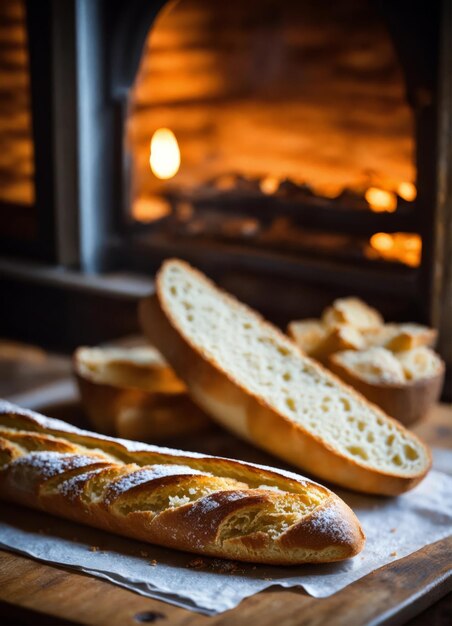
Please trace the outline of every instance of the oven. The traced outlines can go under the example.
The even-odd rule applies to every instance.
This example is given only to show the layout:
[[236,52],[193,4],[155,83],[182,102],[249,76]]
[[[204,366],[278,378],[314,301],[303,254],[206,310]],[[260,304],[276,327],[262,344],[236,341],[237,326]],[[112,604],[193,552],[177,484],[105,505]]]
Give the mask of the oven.
[[[0,69],[4,78],[1,119],[0,235],[5,293],[13,304],[4,314],[6,327],[11,334],[28,336],[20,284],[32,281],[35,293],[24,309],[35,308],[42,339],[53,342],[47,321],[76,306],[85,331],[62,332],[55,343],[73,345],[102,331],[105,337],[134,329],[134,301],[149,286],[147,280],[165,257],[178,256],[197,264],[231,291],[283,327],[291,319],[315,316],[336,296],[354,294],[377,306],[388,319],[424,322],[440,327],[439,352],[451,364],[452,237],[451,142],[452,88],[451,9],[447,2],[364,0],[314,1],[276,0],[216,3],[199,0],[158,1],[44,0],[40,2],[5,0],[1,9]],[[111,296],[121,314],[107,320],[102,302]],[[109,290],[108,277],[120,275],[127,287]]]

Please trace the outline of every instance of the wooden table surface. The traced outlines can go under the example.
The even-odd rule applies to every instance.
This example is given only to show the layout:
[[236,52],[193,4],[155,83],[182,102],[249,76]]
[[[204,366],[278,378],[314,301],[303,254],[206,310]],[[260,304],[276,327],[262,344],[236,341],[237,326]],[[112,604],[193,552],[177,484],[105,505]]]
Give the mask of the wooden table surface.
[[[184,626],[207,624],[214,626],[268,625],[309,626],[373,626],[408,623],[413,626],[449,626],[452,622],[452,538],[436,543],[376,571],[329,598],[313,599],[301,591],[273,588],[246,599],[237,608],[214,617],[207,617],[155,600],[149,599],[101,580],[0,550],[0,621],[1,625],[30,624],[83,624],[124,626],[141,623],[157,623]],[[40,385],[68,375],[68,360],[29,353],[27,365],[22,364],[18,381],[17,368],[5,366],[0,342],[0,362],[2,397],[13,396],[37,386],[33,370],[40,372],[38,380]],[[261,452],[213,426],[191,440],[165,442],[181,447],[219,454],[239,457],[258,462],[270,462]],[[413,429],[433,446],[452,449],[452,407],[442,405],[435,408],[423,422]],[[59,403],[46,411],[53,416],[81,423],[80,408],[72,402]],[[7,378],[14,373],[14,383],[8,388]],[[274,465],[281,464],[273,458]],[[14,359],[9,352],[8,360]]]

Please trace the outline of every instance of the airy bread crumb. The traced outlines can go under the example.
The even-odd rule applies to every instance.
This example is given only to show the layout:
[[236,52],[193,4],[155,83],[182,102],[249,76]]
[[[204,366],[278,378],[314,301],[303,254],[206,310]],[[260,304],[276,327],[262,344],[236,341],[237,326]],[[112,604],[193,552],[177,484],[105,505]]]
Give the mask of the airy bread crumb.
[[[172,327],[216,372],[242,389],[248,396],[269,409],[281,425],[290,422],[294,431],[306,432],[327,449],[381,476],[413,477],[423,475],[428,469],[430,462],[427,449],[415,436],[388,418],[378,409],[300,352],[291,341],[250,309],[219,289],[204,276],[183,262],[172,260],[165,263],[158,276],[158,294]],[[215,385],[201,385],[188,368],[179,363],[177,370],[184,378],[199,404],[226,426],[253,441],[252,413],[249,408],[248,419],[240,407],[230,410],[228,400],[208,395]],[[383,323],[380,317],[354,298],[335,302],[331,312],[338,311],[361,328]],[[284,459],[286,445],[278,445],[269,437],[265,444],[271,452],[276,448]],[[157,345],[167,357],[175,353],[167,349],[167,337]],[[308,467],[309,457],[305,451],[298,456],[300,465]],[[403,378],[400,365],[396,361],[393,377]],[[329,473],[325,464],[320,469],[324,478]],[[327,476],[334,481],[340,480],[336,472]],[[149,338],[157,341],[149,324]],[[373,482],[372,489],[378,493],[378,486]],[[290,452],[290,460],[295,460],[295,453]]]

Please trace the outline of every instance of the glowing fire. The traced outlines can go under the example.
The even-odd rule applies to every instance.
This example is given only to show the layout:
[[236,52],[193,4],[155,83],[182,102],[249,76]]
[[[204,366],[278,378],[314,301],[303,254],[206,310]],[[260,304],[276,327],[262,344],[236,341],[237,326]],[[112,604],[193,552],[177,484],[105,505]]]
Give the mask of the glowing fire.
[[367,252],[368,258],[382,258],[391,261],[396,261],[401,262],[412,267],[417,267],[420,265],[422,248],[422,242],[421,238],[418,234],[408,233],[392,233],[392,234],[380,232],[373,235],[370,239],[370,248]]
[[392,192],[374,187],[370,187],[365,193],[365,197],[372,211],[377,212],[387,212],[391,213],[396,211],[397,205],[397,196]]
[[397,191],[400,197],[410,202],[414,201],[417,195],[417,191],[415,185],[411,183],[407,182],[403,182],[399,184]]
[[150,157],[149,162],[152,171],[157,178],[165,180],[172,178],[176,175],[180,167],[181,158],[179,146],[176,138],[173,132],[167,128],[160,128],[153,133],[150,145]]
[[162,198],[156,197],[136,198],[132,206],[132,213],[135,220],[146,223],[161,219],[171,213],[171,207],[167,201]]
[[267,176],[261,180],[259,185],[262,192],[267,195],[272,195],[278,190],[280,183],[279,179],[273,176]]

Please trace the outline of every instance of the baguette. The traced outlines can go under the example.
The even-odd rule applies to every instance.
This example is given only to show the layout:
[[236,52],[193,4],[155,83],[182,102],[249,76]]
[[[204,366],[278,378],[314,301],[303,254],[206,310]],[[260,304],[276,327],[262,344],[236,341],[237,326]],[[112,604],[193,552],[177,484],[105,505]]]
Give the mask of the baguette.
[[364,545],[364,536],[356,516],[340,498],[324,487],[291,473],[233,460],[184,452],[97,435],[17,407],[4,401],[0,403],[0,498],[133,538],[198,554],[262,563],[291,565],[312,562],[329,562],[345,559],[358,553]]
[[180,260],[169,260],[164,263],[156,278],[156,295],[141,301],[140,313],[141,324],[150,341],[156,345],[186,384],[194,400],[216,420],[238,435],[291,463],[321,478],[358,491],[388,495],[401,493],[413,487],[425,476],[431,465],[431,457],[427,448],[419,439],[317,363],[304,355],[291,340],[249,308],[219,289],[201,273]]
[[80,347],[74,352],[73,367],[83,406],[94,428],[101,433],[145,441],[152,441],[193,431],[206,424],[207,418],[202,412],[190,399],[184,384],[176,375],[157,350],[151,346],[141,346],[132,348],[94,347]]
[[410,425],[423,418],[439,398],[443,384],[445,370],[443,361],[432,351],[424,346],[415,349],[394,354],[383,348],[374,348],[361,352],[343,351],[330,356],[329,366],[340,378],[363,394],[367,399],[381,407],[385,412],[406,425]]

